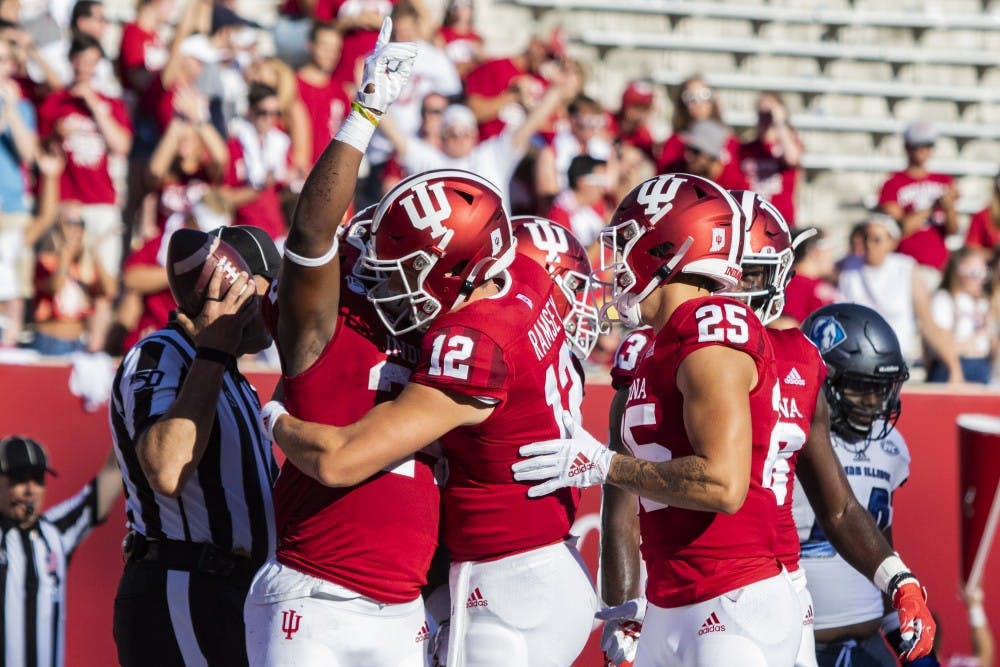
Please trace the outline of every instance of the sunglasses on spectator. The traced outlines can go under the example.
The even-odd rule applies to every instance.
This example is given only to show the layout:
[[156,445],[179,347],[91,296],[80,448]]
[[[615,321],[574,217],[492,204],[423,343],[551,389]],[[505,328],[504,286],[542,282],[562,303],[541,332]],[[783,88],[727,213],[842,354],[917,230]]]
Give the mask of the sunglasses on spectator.
[[959,270],[958,275],[963,278],[985,279],[988,275],[988,271],[983,268],[972,268],[968,269]]
[[600,129],[606,127],[606,119],[602,116],[588,116],[578,115],[573,118],[573,120],[585,129]]
[[684,104],[689,105],[698,102],[707,102],[713,100],[714,94],[712,90],[708,88],[700,88],[702,89],[689,90],[682,93],[681,100]]
[[444,113],[445,107],[432,107],[430,108],[423,108],[420,112],[424,115],[440,115]]
[[281,116],[281,110],[263,109],[256,109],[252,112],[257,116],[262,117],[274,117],[276,118]]
[[471,129],[463,129],[459,128],[457,129],[449,129],[443,132],[442,135],[445,138],[459,138],[473,136],[475,133],[475,131]]

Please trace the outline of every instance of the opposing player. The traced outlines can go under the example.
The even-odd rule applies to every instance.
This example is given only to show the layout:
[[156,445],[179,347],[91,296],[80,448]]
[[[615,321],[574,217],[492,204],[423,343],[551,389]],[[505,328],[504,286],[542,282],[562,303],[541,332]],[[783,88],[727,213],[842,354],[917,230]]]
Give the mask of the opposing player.
[[[273,491],[278,539],[276,556],[259,570],[245,604],[248,654],[252,665],[320,664],[337,666],[370,665],[417,667],[423,665],[424,615],[420,592],[437,539],[439,496],[432,472],[433,459],[417,454],[388,463],[368,481],[345,488],[329,488],[312,477],[293,460],[286,461]],[[375,405],[399,394],[419,355],[419,341],[410,336],[394,336],[383,327],[366,296],[373,277],[361,270],[359,260],[370,227],[371,209],[359,213],[342,233],[344,242],[337,244],[338,225],[352,198],[359,164],[378,115],[385,111],[405,82],[415,54],[413,45],[388,43],[390,25],[387,20],[375,51],[366,62],[365,83],[347,120],[318,161],[303,190],[286,245],[281,274],[264,305],[265,317],[275,335],[282,363],[284,399],[293,413],[322,423],[348,425]]]
[[[853,567],[870,579],[887,559],[894,555],[868,512],[856,501],[829,444],[828,410],[821,389],[826,368],[815,346],[797,329],[782,330],[766,329],[773,342],[782,391],[779,409],[781,419],[776,430],[778,451],[772,478],[776,484],[784,479],[784,491],[775,486],[776,500],[779,504],[778,558],[789,572],[800,598],[804,631],[795,665],[805,667],[817,664],[812,630],[813,610],[803,570],[799,566],[799,541],[791,510],[793,480],[799,453],[803,453],[800,475],[818,513],[817,520]],[[636,499],[609,485],[605,490],[602,555],[603,589],[606,601],[616,606],[598,615],[607,618],[603,644],[611,661],[617,664],[633,653],[644,601],[635,599],[638,592],[638,550],[633,518],[627,514]],[[748,216],[746,246],[742,264],[743,276],[740,286],[726,295],[747,302],[765,325],[781,316],[792,244],[787,225],[774,207],[751,192],[732,191]],[[613,386],[626,386],[634,370],[636,354],[641,354],[646,338],[641,328],[623,340],[612,374]],[[616,395],[612,409],[625,399]]]
[[537,263],[515,252],[513,234],[497,188],[472,173],[448,170],[424,173],[402,181],[383,198],[376,211],[365,266],[385,277],[369,294],[385,326],[395,336],[422,330],[421,358],[405,390],[394,400],[378,405],[354,424],[338,428],[284,416],[280,404],[268,404],[266,427],[273,425],[273,438],[299,469],[327,486],[351,486],[440,438],[450,472],[443,492],[446,541],[452,561],[450,580],[452,611],[447,665],[570,665],[582,649],[590,632],[596,598],[580,556],[566,539],[575,514],[579,494],[568,489],[542,499],[527,498],[524,484],[514,483],[509,469],[523,443],[560,436],[576,378],[564,352],[565,334],[552,296],[553,282]]
[[[882,317],[869,308],[855,304],[836,304],[818,309],[803,322],[802,328],[822,355],[829,372],[824,384],[835,458],[827,464],[845,472],[854,495],[866,506],[891,544],[892,495],[909,475],[909,454],[903,437],[893,428],[900,411],[899,391],[908,374],[896,335]],[[883,592],[898,611],[905,660],[914,660],[930,652],[935,628],[925,604],[923,588],[895,555],[879,566],[874,582],[855,571],[839,551],[843,551],[816,520],[821,510],[812,494],[808,495],[796,484],[793,511],[802,547],[801,560],[813,601],[817,661],[821,667],[838,664],[871,665],[895,664],[895,658],[879,634],[883,613]],[[808,489],[800,467],[801,487]],[[812,448],[812,439],[802,457]]]
[[633,455],[612,452],[579,428],[571,438],[526,446],[520,451],[532,458],[514,465],[515,479],[548,479],[530,490],[533,497],[567,486],[585,486],[608,482],[640,496],[639,515],[642,549],[648,572],[646,626],[636,657],[636,665],[792,664],[801,632],[794,591],[774,556],[773,545],[777,513],[773,493],[766,486],[770,437],[778,418],[772,349],[761,325],[744,303],[712,295],[739,283],[744,239],[744,214],[728,192],[708,180],[686,174],[667,174],[645,181],[625,197],[601,239],[614,256],[612,294],[616,309],[625,322],[651,324],[656,337],[636,371],[624,412],[620,436]]

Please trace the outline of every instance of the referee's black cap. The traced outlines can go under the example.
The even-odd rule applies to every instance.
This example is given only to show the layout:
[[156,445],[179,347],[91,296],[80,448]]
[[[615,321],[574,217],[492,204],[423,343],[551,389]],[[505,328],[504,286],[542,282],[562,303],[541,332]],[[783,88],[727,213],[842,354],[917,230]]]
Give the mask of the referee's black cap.
[[244,259],[254,274],[262,276],[272,281],[277,275],[281,260],[279,253],[272,239],[262,228],[248,225],[236,225],[217,228],[207,233],[217,236],[235,249]]
[[13,435],[0,440],[0,474],[15,474],[21,472],[47,472],[55,477],[56,473],[48,465],[48,457],[42,445],[32,438],[17,435]]

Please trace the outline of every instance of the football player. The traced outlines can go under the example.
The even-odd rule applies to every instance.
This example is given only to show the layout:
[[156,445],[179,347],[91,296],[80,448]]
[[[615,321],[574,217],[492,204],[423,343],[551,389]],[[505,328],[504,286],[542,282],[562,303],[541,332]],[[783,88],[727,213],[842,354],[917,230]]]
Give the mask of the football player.
[[[331,488],[318,482],[297,460],[286,460],[273,490],[278,539],[276,556],[259,570],[245,604],[248,654],[252,665],[288,665],[292,664],[422,666],[425,641],[423,604],[420,593],[437,539],[439,496],[432,472],[433,460],[419,453],[388,464],[367,481],[345,488]],[[288,237],[281,272],[264,303],[265,318],[275,335],[282,363],[283,397],[292,413],[321,423],[350,424],[373,406],[399,394],[418,357],[419,342],[410,336],[393,336],[379,321],[366,295],[374,279],[358,263],[369,231],[372,209],[360,212],[343,231],[338,228],[352,197],[361,158],[378,119],[405,84],[416,52],[414,45],[387,42],[391,24],[387,18],[375,50],[365,63],[365,82],[346,121],[318,161],[304,186]]]
[[745,304],[713,294],[739,284],[744,240],[744,213],[730,194],[711,181],[688,174],[666,174],[645,181],[623,198],[601,240],[613,256],[612,298],[619,317],[627,324],[647,323],[656,336],[637,368],[624,407],[620,436],[632,455],[613,452],[580,428],[568,439],[531,444],[520,450],[530,458],[513,466],[516,479],[547,480],[528,491],[533,497],[568,486],[586,486],[608,482],[638,496],[641,547],[648,573],[645,629],[636,654],[636,665],[792,664],[802,631],[795,592],[774,556],[773,544],[777,510],[770,486],[770,443],[779,415],[774,399],[777,389],[771,345],[760,323]]
[[[892,553],[871,516],[855,499],[830,446],[826,402],[820,389],[827,370],[816,348],[798,329],[778,330],[769,328],[766,333],[773,339],[781,386],[778,450],[773,473],[776,482],[784,480],[784,489],[774,486],[779,509],[777,556],[790,574],[799,595],[804,632],[795,664],[800,667],[817,665],[812,630],[813,610],[803,571],[799,566],[799,538],[792,516],[792,484],[801,447],[808,442],[802,458],[801,475],[808,496],[819,510],[818,520],[850,564],[870,579]],[[643,600],[634,598],[638,591],[638,552],[628,508],[634,508],[634,498],[608,485],[604,504],[602,568],[605,600],[620,607],[603,611],[598,615],[608,619],[603,637],[608,657],[616,664],[633,654]],[[747,214],[747,233],[741,286],[726,295],[746,302],[766,326],[781,316],[793,245],[786,222],[772,205],[751,192],[731,191]],[[641,329],[623,340],[612,374],[613,385],[626,387],[646,339]]]
[[440,438],[450,473],[443,493],[446,542],[452,562],[449,581],[452,606],[447,665],[570,665],[587,642],[597,599],[580,555],[566,538],[578,503],[578,491],[566,489],[545,498],[529,498],[509,472],[522,444],[563,435],[565,413],[571,413],[571,397],[579,395],[559,311],[553,297],[553,280],[535,261],[516,253],[512,228],[498,188],[472,173],[443,169],[408,177],[386,195],[376,209],[364,265],[383,279],[368,293],[384,326],[397,338],[416,331],[423,335],[420,359],[408,385],[396,399],[380,404],[354,423],[339,428],[286,416],[280,403],[269,403],[265,425],[291,461],[308,475],[330,487],[351,487]]
[[[844,472],[854,496],[865,505],[891,544],[892,496],[909,475],[909,453],[902,435],[893,429],[900,412],[899,391],[909,374],[895,333],[877,312],[861,305],[843,303],[819,308],[803,322],[802,329],[819,350],[829,371],[823,387],[829,407],[829,421],[835,459],[828,464]],[[800,461],[800,484],[794,487],[793,515],[801,542],[801,564],[806,573],[813,604],[817,660],[821,667],[838,664],[869,665],[895,664],[895,659],[879,633],[880,625],[902,645],[904,661],[915,660],[931,651],[935,626],[926,607],[924,589],[894,554],[887,558],[872,579],[853,570],[824,524],[815,521],[821,510],[807,488]],[[889,615],[889,627],[883,627],[883,592],[899,613]],[[813,445],[811,439],[802,456],[803,461]]]

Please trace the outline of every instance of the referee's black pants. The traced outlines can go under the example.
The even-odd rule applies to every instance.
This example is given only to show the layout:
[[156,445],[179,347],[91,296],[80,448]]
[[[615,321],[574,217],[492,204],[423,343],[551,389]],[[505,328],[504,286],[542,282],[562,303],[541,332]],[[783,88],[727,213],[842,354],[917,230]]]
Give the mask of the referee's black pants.
[[131,561],[126,563],[115,598],[113,631],[120,665],[124,667],[242,667],[247,665],[243,608],[250,581],[247,577],[235,578],[189,571],[169,570],[162,564],[154,561]]

